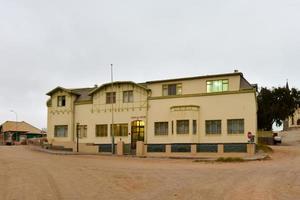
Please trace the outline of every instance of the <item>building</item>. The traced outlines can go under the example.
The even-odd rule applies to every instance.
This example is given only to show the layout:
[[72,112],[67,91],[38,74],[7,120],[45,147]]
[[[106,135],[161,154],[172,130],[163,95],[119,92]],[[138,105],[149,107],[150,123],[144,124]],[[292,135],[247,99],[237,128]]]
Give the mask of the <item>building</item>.
[[296,129],[300,128],[300,108],[298,104],[298,109],[295,111],[293,116],[289,117],[288,122],[287,120],[288,126],[287,130],[288,129]]
[[[248,132],[256,136],[257,124],[257,117],[256,90],[244,77],[239,71],[233,73],[202,76],[135,83],[131,81],[120,81],[91,88],[67,89],[60,86],[47,93],[50,97],[47,103],[48,109],[48,140],[50,144],[76,149],[77,133],[79,142],[79,151],[92,152],[112,152],[112,134],[116,143],[125,145],[121,148],[124,153],[136,153],[150,156],[205,155],[243,152],[254,153],[254,147],[248,144]],[[137,144],[142,145],[137,148]]]
[[0,142],[3,144],[15,144],[22,143],[20,142],[27,140],[25,139],[37,138],[45,136],[45,133],[44,133],[39,129],[33,126],[28,123],[23,121],[19,122],[13,121],[7,121],[1,125],[0,126]]

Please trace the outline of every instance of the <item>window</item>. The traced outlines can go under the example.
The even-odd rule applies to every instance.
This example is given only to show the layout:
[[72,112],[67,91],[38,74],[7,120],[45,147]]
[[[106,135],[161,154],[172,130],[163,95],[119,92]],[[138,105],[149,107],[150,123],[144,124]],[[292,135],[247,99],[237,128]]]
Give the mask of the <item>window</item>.
[[96,137],[107,137],[108,135],[108,125],[106,124],[102,124],[100,125],[96,125]]
[[297,120],[297,125],[300,125],[300,119]]
[[155,129],[155,135],[168,135],[168,122],[156,122],[154,123]]
[[80,138],[86,138],[87,136],[87,125],[78,125],[77,130]]
[[116,103],[116,92],[107,92],[106,95],[106,104],[112,104]]
[[133,91],[123,91],[123,103],[132,103],[133,101]]
[[189,134],[189,120],[177,120],[176,125],[177,134]]
[[66,106],[66,97],[64,96],[58,96],[57,99],[57,105],[58,107],[62,107]]
[[67,137],[68,135],[68,126],[66,125],[58,125],[56,126],[55,127],[54,133],[54,137]]
[[219,80],[207,81],[207,91],[208,93],[213,92],[219,92],[228,91],[229,89],[229,82],[226,78],[225,80]]
[[[114,136],[128,136],[128,124],[126,123],[127,124],[123,123],[125,124],[114,124],[113,132],[112,133],[112,128],[111,130],[111,136],[112,134],[113,133],[114,133]],[[112,125],[110,126],[112,127]]]
[[206,134],[221,134],[221,120],[206,120]]
[[182,93],[182,84],[180,83],[178,84],[167,84],[163,85],[163,96],[179,95],[183,94]]
[[243,134],[244,132],[244,119],[229,119],[231,120],[227,120],[227,125],[228,133],[231,134]]
[[197,134],[197,120],[193,120],[193,134]]

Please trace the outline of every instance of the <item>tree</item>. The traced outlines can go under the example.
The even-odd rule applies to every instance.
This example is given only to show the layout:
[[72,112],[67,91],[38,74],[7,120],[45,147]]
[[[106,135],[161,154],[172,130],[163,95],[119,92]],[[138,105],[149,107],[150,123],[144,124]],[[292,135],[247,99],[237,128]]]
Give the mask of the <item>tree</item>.
[[272,126],[274,122],[278,125],[281,125],[284,120],[293,115],[296,109],[299,102],[300,96],[300,91],[294,88],[290,90],[288,86],[284,87],[279,87],[270,89],[263,87],[259,92],[257,97],[258,109],[258,114],[257,112],[258,120],[258,128],[261,130],[268,130],[266,131],[272,130]]

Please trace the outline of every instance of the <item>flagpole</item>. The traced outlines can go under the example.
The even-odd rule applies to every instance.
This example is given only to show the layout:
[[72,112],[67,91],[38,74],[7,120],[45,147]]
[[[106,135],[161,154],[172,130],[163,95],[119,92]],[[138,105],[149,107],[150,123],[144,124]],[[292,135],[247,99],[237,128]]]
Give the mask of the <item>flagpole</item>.
[[114,128],[114,109],[113,111],[114,107],[113,105],[114,103],[114,99],[113,94],[114,90],[113,85],[113,64],[111,64],[111,111],[112,113],[111,118],[112,116],[111,121],[111,125],[112,123],[111,128],[112,144],[112,154],[116,153],[115,152],[115,144],[114,146],[115,141]]

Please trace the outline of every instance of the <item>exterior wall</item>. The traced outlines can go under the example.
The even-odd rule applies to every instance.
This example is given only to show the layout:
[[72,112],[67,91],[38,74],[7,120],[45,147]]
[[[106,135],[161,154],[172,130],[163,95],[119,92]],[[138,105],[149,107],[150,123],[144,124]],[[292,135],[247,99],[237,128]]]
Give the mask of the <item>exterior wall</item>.
[[[151,99],[149,102],[148,127],[147,132],[147,138],[146,143],[150,144],[175,143],[248,143],[247,133],[250,132],[255,135],[257,129],[256,124],[256,103],[254,91],[249,93],[240,93],[224,95],[198,96],[182,98]],[[227,119],[244,119],[244,134],[227,134]],[[222,120],[222,129],[221,134],[215,135],[207,135],[205,132],[205,120]],[[154,122],[159,122],[161,121],[169,121],[169,131],[168,135],[160,136],[154,136]],[[176,121],[181,119],[184,120],[184,119],[189,120],[189,134],[176,134]],[[171,106],[177,106],[180,105],[196,105],[200,107],[198,111],[171,111]],[[197,134],[192,134],[192,120],[197,120],[197,128],[198,126]],[[173,130],[174,130],[173,135],[171,125],[173,120],[174,125]]]
[[[113,89],[116,93],[116,104],[106,104],[106,93],[112,91],[111,85],[105,85],[93,94],[92,100],[81,102],[76,100],[76,96],[63,91],[59,91],[51,95],[51,103],[48,107],[48,139],[51,144],[56,145],[61,145],[75,150],[76,130],[76,124],[87,125],[87,137],[79,139],[80,147],[80,151],[91,152],[98,152],[98,144],[111,144],[111,134],[110,127],[112,120],[112,108],[113,110],[115,124],[122,123],[128,123],[128,132],[131,133],[131,122],[142,119],[145,123],[145,137],[144,141],[145,145],[150,144],[167,144],[169,149],[169,144],[184,143],[188,144],[211,143],[217,144],[234,143],[248,143],[247,133],[250,132],[256,136],[256,113],[257,109],[256,100],[256,95],[254,90],[240,89],[240,76],[237,75],[212,78],[195,79],[176,81],[165,81],[158,83],[148,83],[147,87],[151,90],[150,94],[145,88],[130,83],[126,84],[122,83],[115,84]],[[206,93],[206,81],[228,79],[229,81],[229,92]],[[227,119],[244,119],[244,134],[227,134]],[[222,129],[221,134],[215,135],[207,135],[205,132],[205,120],[222,120]],[[170,96],[162,96],[162,84],[182,83],[182,95]],[[169,133],[165,136],[154,136],[154,122],[160,122],[163,121],[169,121]],[[189,120],[189,134],[176,134],[176,120]],[[54,137],[54,129],[55,125],[68,125],[68,137],[62,138]],[[108,137],[96,137],[96,124],[108,124]],[[133,90],[134,99],[134,103],[123,103],[123,91]],[[66,96],[66,107],[57,107],[57,97],[62,95]],[[131,142],[131,137],[129,133],[128,136],[119,137],[115,137],[115,144],[121,141],[127,144]],[[193,135],[193,120],[197,120],[197,132]],[[174,105],[184,107],[181,110],[173,109]],[[177,155],[189,155],[180,153],[172,153],[173,156]],[[193,150],[192,155],[201,155]],[[152,155],[145,150],[145,154]],[[172,131],[172,120],[173,122],[173,134]],[[161,153],[154,153],[155,156]]]
[[193,94],[206,93],[207,90],[206,85],[206,81],[219,80],[228,79],[229,81],[229,91],[235,91],[239,90],[240,86],[240,76],[236,75],[237,76],[230,76],[211,78],[199,79],[185,80],[171,81],[155,83],[151,83],[146,86],[150,89],[151,89],[151,97],[157,97],[162,96],[162,86],[165,84],[175,84],[182,83],[182,95]]
[[[48,132],[47,137],[49,142],[51,143],[55,141],[58,142],[72,142],[74,139],[74,131],[73,133],[74,127],[74,120],[73,116],[74,108],[74,102],[76,98],[76,96],[75,96],[63,91],[60,91],[52,95],[51,100],[51,105],[48,109]],[[55,125],[68,125],[68,136],[66,137],[54,137],[54,129]],[[57,104],[57,97],[60,96],[66,96],[66,106],[62,107],[58,107]]]
[[297,125],[297,121],[300,120],[300,108],[298,108],[295,112],[293,118],[291,117],[289,117],[288,123],[288,127],[291,128],[300,128],[300,125]]
[[[100,90],[93,95],[93,99],[91,103],[79,104],[81,103],[75,103],[73,107],[70,103],[74,101],[74,97],[65,92],[58,92],[52,96],[52,106],[48,108],[48,139],[51,144],[55,141],[56,145],[62,144],[66,146],[66,142],[70,142],[71,147],[75,143],[76,131],[76,124],[87,125],[87,138],[79,138],[79,143],[108,144],[112,142],[112,140],[110,128],[108,128],[108,137],[96,137],[96,124],[106,124],[110,127],[112,120],[112,104],[106,104],[106,92],[111,92],[111,87],[109,86]],[[131,84],[122,84],[118,85],[114,85],[114,90],[116,93],[116,102],[113,106],[114,114],[114,124],[123,123],[128,123],[128,133],[131,133],[131,122],[137,120],[143,120],[146,125],[147,103],[147,97],[148,95],[146,90],[140,87],[135,86]],[[64,138],[58,137],[60,138],[54,137],[54,129],[55,125],[68,125],[68,137]],[[123,103],[123,91],[127,91],[133,89],[134,103]],[[67,105],[64,107],[57,107],[57,96],[61,96],[65,95],[67,99]],[[130,144],[130,134],[127,136],[119,137],[115,136],[115,144],[120,140]],[[75,113],[73,118],[73,112]]]

